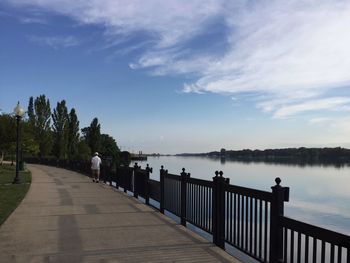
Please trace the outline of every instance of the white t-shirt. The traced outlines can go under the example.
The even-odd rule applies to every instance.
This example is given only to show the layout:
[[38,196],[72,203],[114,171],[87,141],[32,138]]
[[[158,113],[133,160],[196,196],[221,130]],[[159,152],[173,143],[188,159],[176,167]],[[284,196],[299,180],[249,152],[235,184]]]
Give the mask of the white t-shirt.
[[102,162],[100,158],[98,156],[94,156],[91,160],[91,169],[98,170],[100,169],[100,166]]

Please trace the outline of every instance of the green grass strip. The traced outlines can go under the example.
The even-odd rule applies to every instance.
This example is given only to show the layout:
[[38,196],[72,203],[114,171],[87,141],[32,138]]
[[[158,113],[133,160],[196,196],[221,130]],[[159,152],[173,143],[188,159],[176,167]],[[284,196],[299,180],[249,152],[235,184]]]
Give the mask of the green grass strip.
[[22,171],[19,173],[21,184],[12,184],[15,176],[15,167],[8,164],[0,165],[0,225],[5,222],[5,221],[9,216],[16,208],[20,203],[26,194],[30,186],[31,180],[31,175],[29,171]]

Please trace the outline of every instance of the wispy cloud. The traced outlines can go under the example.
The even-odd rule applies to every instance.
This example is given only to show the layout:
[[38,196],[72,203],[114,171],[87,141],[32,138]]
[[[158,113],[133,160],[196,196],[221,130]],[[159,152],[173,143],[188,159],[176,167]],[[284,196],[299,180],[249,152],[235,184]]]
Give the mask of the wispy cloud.
[[37,43],[41,45],[48,46],[55,49],[62,48],[64,48],[78,46],[81,42],[79,39],[73,36],[29,36],[30,41]]
[[10,17],[15,19],[24,24],[48,24],[48,22],[44,17],[39,14],[36,14],[34,11],[33,14],[28,15],[18,14],[19,13],[14,14],[9,12],[5,12],[1,10],[0,11],[0,18],[1,16],[6,17]]
[[48,21],[46,19],[37,17],[20,17],[18,18],[21,23],[26,24],[48,24]]
[[[138,69],[143,68],[150,69],[154,75],[179,74],[192,74],[196,80],[184,84],[183,91],[188,92],[209,92],[230,94],[249,93],[256,94],[254,102],[258,108],[271,113],[275,117],[281,118],[313,110],[344,110],[349,108],[347,98],[333,98],[332,90],[342,87],[350,86],[350,35],[346,33],[350,27],[350,0],[292,0],[288,1],[276,0],[249,1],[245,0],[232,1],[226,0],[177,0],[171,1],[151,0],[146,2],[139,0],[78,0],[74,1],[62,0],[6,0],[11,4],[21,7],[25,6],[38,8],[69,16],[83,24],[95,24],[104,25],[109,36],[126,37],[142,32],[154,44],[143,47],[144,51],[136,61],[130,62],[131,68]],[[212,23],[218,20],[226,28],[225,35],[217,41],[225,42],[227,48],[222,52],[196,52],[185,44],[212,29]],[[47,45],[70,46],[71,41],[49,40]],[[207,45],[215,44],[216,40],[210,40]]]
[[208,0],[204,2],[200,0],[194,0],[190,1],[182,0],[172,1],[150,0],[146,2],[139,0],[78,0],[74,1],[62,0],[6,0],[13,5],[21,7],[23,6],[40,8],[65,15],[69,15],[81,23],[86,24],[100,24],[104,25],[110,34],[128,34],[143,31],[147,32],[155,39],[157,48],[163,48],[175,45],[191,38],[204,30],[202,25],[209,19],[222,13],[222,0]]
[[350,96],[349,98],[345,97],[335,97],[331,98],[315,100],[311,100],[304,102],[296,104],[290,104],[286,106],[282,106],[274,112],[274,117],[279,118],[284,118],[304,112],[310,111],[323,110],[330,110],[350,103]]
[[[350,43],[350,38],[345,32],[350,26],[350,1],[310,1],[306,2],[300,1],[270,1],[255,6],[249,11],[241,12],[238,19],[227,17],[228,23],[231,27],[231,46],[227,54],[216,63],[195,82],[185,86],[185,90],[216,92],[228,92],[237,93],[249,91],[267,93],[270,98],[257,105],[265,104],[264,110],[269,108],[277,118],[292,114],[297,114],[312,108],[332,109],[344,104],[342,103],[332,103],[321,107],[319,99],[329,90],[350,84],[350,76],[347,72],[350,67],[350,51],[347,47]],[[294,105],[295,101],[299,101],[299,105]],[[285,103],[280,103],[281,99]]]

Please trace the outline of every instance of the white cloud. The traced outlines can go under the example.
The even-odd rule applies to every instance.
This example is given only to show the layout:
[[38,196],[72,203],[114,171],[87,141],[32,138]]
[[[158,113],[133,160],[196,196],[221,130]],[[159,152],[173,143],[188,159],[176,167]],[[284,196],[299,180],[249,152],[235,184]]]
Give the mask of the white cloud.
[[301,103],[288,105],[286,106],[282,106],[274,112],[274,117],[279,118],[284,118],[304,112],[308,111],[325,110],[336,108],[344,105],[350,103],[350,96],[349,98],[343,97],[335,97],[331,98],[315,100],[312,100]]
[[[255,101],[258,108],[270,113],[276,117],[285,117],[311,110],[349,110],[348,101],[335,100],[331,94],[333,89],[350,86],[350,36],[347,32],[350,27],[350,0],[292,0],[288,1],[278,0],[247,1],[211,0],[176,0],[171,1],[153,0],[146,1],[136,0],[6,0],[11,4],[21,7],[25,6],[38,8],[69,16],[82,24],[101,24],[105,26],[108,37],[124,38],[141,32],[148,36],[147,43],[154,43],[142,48],[145,52],[135,61],[129,63],[132,69],[149,68],[155,75],[176,74],[190,74],[198,79],[194,82],[184,83],[183,92],[209,92],[230,94],[247,93],[256,94]],[[210,24],[217,19],[226,27],[225,36],[217,40],[209,39],[208,46],[218,41],[226,43],[225,49],[218,53],[196,52],[186,45],[188,41],[212,29]],[[46,43],[54,46],[55,40],[50,40]]]
[[[228,17],[228,24],[232,27],[230,51],[194,83],[185,86],[186,90],[217,92],[230,92],[235,93],[251,91],[256,92],[262,92],[270,95],[270,99],[265,100],[258,105],[264,105],[263,109],[274,112],[275,116],[283,116],[291,113],[296,114],[312,108],[335,108],[343,103],[334,103],[324,107],[319,105],[319,101],[314,99],[320,97],[330,90],[350,84],[350,77],[348,73],[350,68],[350,37],[346,32],[350,25],[350,1],[345,1],[287,1],[269,1],[268,3],[255,6],[252,10],[240,13],[239,19]],[[299,102],[299,106],[294,105],[286,106],[284,104]]]
[[77,46],[79,45],[81,41],[75,37],[73,36],[47,36],[41,37],[43,36],[29,36],[30,41],[43,45],[48,46],[55,49],[60,48],[72,47]]
[[161,48],[168,47],[192,38],[192,37],[205,29],[201,26],[210,18],[222,13],[222,0],[209,0],[205,1],[197,0],[188,1],[184,0],[169,1],[155,0],[148,0],[147,2],[140,0],[77,0],[73,1],[67,0],[8,0],[6,1],[16,6],[38,7],[61,14],[71,16],[79,22],[85,24],[102,24],[107,28],[110,34],[128,34],[141,31],[145,31],[154,37],[157,47]]

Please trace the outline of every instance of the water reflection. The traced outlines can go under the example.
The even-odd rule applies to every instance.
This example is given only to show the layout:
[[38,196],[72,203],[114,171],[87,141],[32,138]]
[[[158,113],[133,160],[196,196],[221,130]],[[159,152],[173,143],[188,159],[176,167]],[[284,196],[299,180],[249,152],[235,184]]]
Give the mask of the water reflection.
[[225,164],[227,162],[236,162],[240,163],[249,164],[261,163],[275,165],[292,166],[305,167],[309,166],[330,167],[339,168],[350,167],[350,161],[343,160],[331,161],[320,161],[314,160],[310,161],[306,161],[298,159],[270,159],[266,158],[262,159],[254,158],[248,159],[250,158],[244,158],[240,159],[236,158],[231,158],[219,156],[200,156],[194,158],[200,158],[217,161],[221,160],[220,161],[221,164]]

